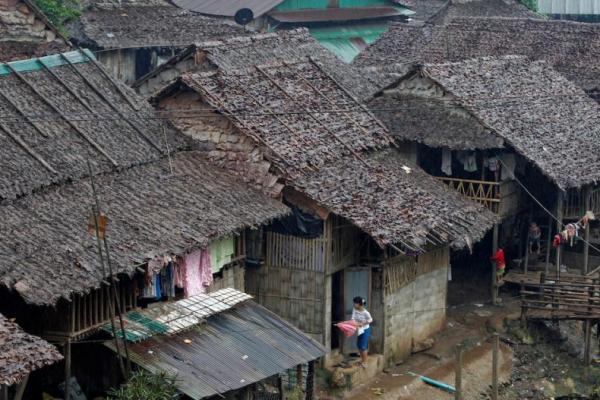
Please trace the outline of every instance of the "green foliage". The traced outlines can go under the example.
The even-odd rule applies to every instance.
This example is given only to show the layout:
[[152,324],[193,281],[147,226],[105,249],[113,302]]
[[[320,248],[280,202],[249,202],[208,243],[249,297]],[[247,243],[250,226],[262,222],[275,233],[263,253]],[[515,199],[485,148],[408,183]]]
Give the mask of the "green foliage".
[[537,0],[520,0],[521,3],[531,10],[537,12],[538,7]]
[[79,8],[79,0],[32,0],[35,4],[57,28],[60,31],[64,34],[66,34],[65,23],[72,19],[77,17],[80,15]]
[[176,378],[165,373],[153,374],[142,370],[133,374],[130,380],[119,388],[111,390],[108,394],[108,400],[172,400],[177,393],[177,390],[175,386]]

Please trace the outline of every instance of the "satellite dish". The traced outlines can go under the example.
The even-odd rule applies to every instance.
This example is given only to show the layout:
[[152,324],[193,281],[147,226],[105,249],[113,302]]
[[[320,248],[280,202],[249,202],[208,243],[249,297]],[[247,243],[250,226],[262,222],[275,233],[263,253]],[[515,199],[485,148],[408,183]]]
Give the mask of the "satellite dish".
[[251,9],[247,8],[242,8],[235,13],[234,18],[235,22],[240,25],[246,25],[253,20],[254,16],[253,12]]

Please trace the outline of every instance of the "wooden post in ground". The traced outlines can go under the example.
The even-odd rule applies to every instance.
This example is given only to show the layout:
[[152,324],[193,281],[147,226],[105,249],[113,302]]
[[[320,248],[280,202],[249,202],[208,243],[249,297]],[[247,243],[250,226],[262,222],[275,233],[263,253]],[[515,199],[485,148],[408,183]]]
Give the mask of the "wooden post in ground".
[[545,267],[545,271],[544,271],[546,275],[547,276],[549,272],[550,258],[550,251],[552,244],[552,223],[553,221],[551,216],[549,216],[548,219],[548,230],[547,234],[546,251]]
[[462,393],[462,368],[463,364],[462,349],[462,344],[458,344],[456,348],[456,355],[455,378],[455,400],[463,400]]
[[[492,304],[497,304],[498,300],[498,287],[496,267],[496,263],[494,261],[492,268],[491,288],[492,290]],[[493,231],[492,254],[495,255],[498,249],[499,225],[494,223]]]
[[525,246],[525,250],[524,261],[523,270],[524,274],[527,274],[530,254],[530,225],[532,221],[532,211],[530,211],[527,222],[527,230]]
[[[561,191],[559,191],[557,197],[556,210],[556,214],[557,222],[556,220],[557,228],[557,232],[560,233],[562,229],[563,213],[563,196]],[[560,280],[560,270],[561,246],[558,246],[556,250],[556,256],[555,260],[556,268],[556,275],[557,281]]]
[[587,366],[591,365],[591,351],[592,345],[591,347],[592,335],[592,325],[590,319],[586,319],[584,322],[584,364]]
[[70,391],[71,369],[71,339],[69,338],[65,341],[64,348],[65,372],[64,400],[70,400]]
[[25,389],[27,385],[29,377],[29,375],[28,375],[18,384],[14,398],[14,400],[22,400],[23,394],[24,396]]
[[[590,228],[590,224],[589,221],[586,225],[584,233],[584,237],[583,260],[583,267],[582,274],[586,276],[588,272],[589,260],[589,250]],[[587,212],[591,207],[591,189],[589,186],[584,189],[584,208],[585,208],[584,212],[588,213]]]
[[315,373],[316,375],[315,366],[315,361],[311,361],[308,363],[307,384],[305,400],[312,400],[316,399],[316,384]]
[[491,396],[492,400],[498,400],[498,386],[499,348],[499,337],[498,333],[493,333],[493,342],[492,361],[493,365],[492,366],[492,392]]
[[8,387],[5,385],[0,385],[0,400],[8,400]]
[[303,383],[303,368],[302,364],[301,364],[296,367],[296,374],[297,388],[298,386],[301,390],[302,389]]

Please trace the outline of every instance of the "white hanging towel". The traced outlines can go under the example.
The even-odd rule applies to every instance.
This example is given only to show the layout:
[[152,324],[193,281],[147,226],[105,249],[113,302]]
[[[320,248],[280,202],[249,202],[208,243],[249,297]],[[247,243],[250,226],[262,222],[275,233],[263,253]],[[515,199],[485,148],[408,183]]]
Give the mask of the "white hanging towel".
[[441,171],[448,176],[452,176],[452,152],[448,149],[444,148],[442,151],[442,158]]
[[501,180],[506,181],[504,180],[509,180],[514,179],[515,175],[516,159],[514,154],[505,153],[500,156],[502,163],[501,176]]

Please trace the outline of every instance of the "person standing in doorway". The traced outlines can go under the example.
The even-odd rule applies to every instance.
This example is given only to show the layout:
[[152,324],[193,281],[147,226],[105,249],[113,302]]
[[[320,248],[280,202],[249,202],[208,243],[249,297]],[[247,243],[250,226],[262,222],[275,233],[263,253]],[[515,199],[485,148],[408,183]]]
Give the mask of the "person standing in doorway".
[[353,298],[353,306],[352,319],[356,324],[358,328],[357,331],[357,345],[360,355],[361,360],[360,364],[365,369],[368,357],[368,351],[369,339],[371,335],[371,329],[370,325],[373,321],[370,314],[365,307],[366,303],[365,299],[359,296]]
[[539,226],[536,222],[531,222],[529,229],[529,252],[531,255],[534,251],[534,246],[538,255],[540,255],[541,245],[540,247],[541,237],[541,230]]

